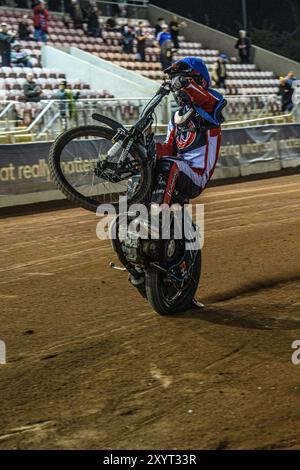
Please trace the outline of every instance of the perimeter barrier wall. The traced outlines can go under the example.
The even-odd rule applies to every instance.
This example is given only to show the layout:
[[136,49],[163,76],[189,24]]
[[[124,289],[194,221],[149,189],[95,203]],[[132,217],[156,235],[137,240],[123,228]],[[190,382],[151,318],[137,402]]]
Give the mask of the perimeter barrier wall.
[[[300,124],[278,124],[244,128],[224,129],[218,164],[215,170],[214,179],[235,178],[267,172],[279,171],[285,168],[300,166]],[[57,190],[50,178],[47,161],[51,142],[37,143],[0,145],[0,208],[61,199],[65,197]],[[81,172],[81,161],[70,163],[70,171]],[[163,140],[165,135],[158,135],[157,140]]]

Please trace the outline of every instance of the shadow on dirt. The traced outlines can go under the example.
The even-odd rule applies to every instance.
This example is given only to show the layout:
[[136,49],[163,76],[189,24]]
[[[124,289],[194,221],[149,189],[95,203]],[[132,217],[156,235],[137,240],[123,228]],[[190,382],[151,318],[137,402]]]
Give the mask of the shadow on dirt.
[[223,307],[213,304],[201,310],[191,310],[176,316],[187,319],[192,318],[216,324],[248,329],[271,330],[300,330],[300,320],[288,318],[300,315],[299,308],[288,307],[283,304],[263,305],[257,304],[254,309],[253,304],[234,305]]
[[298,274],[297,276],[265,280],[247,285],[241,286],[240,288],[203,299],[206,306],[204,309],[190,310],[176,316],[185,319],[197,318],[204,321],[216,324],[248,329],[271,330],[300,330],[300,307],[299,303],[290,303],[282,301],[278,302],[274,301],[268,302],[262,300],[261,295],[263,291],[282,288],[291,283],[298,283],[300,278]]
[[255,294],[262,290],[270,289],[278,287],[287,283],[300,281],[300,273],[298,274],[289,275],[282,277],[278,276],[271,279],[267,279],[240,286],[240,287],[235,289],[206,298],[204,302],[214,303],[227,301],[230,300],[235,299],[238,297],[246,297],[252,294]]

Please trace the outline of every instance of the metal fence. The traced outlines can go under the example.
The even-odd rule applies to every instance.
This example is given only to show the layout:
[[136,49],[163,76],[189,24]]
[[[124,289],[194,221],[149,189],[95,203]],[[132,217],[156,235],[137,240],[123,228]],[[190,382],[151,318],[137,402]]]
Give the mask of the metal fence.
[[251,95],[229,96],[225,96],[228,104],[224,110],[224,116],[227,121],[232,121],[259,118],[278,115],[282,113],[281,99],[278,95]]
[[[122,99],[110,98],[105,99],[53,100],[42,100],[37,103],[29,103],[18,101],[0,101],[0,143],[11,143],[25,141],[53,140],[59,133],[71,127],[95,123],[92,117],[92,113],[99,113],[121,122],[126,126],[134,125],[150,98]],[[230,96],[226,97],[228,104],[224,111],[225,127],[248,126],[271,122],[299,122],[300,118],[299,104],[295,106],[292,114],[285,114],[281,112],[281,104],[279,96],[246,95],[244,96]],[[156,115],[158,127],[162,130],[167,123],[177,104],[169,99],[165,99],[157,109]]]
[[[69,100],[42,100],[37,103],[29,103],[14,101],[0,101],[0,143],[12,143],[23,140],[33,141],[46,140],[52,140],[61,132],[71,127],[96,123],[92,117],[92,113],[97,113],[102,114],[123,123],[124,125],[129,126],[135,123],[140,115],[142,110],[151,98],[147,98],[135,99],[129,98],[127,99],[107,99],[95,100],[91,99]],[[166,99],[157,109],[157,119],[158,125],[168,121],[168,102]]]

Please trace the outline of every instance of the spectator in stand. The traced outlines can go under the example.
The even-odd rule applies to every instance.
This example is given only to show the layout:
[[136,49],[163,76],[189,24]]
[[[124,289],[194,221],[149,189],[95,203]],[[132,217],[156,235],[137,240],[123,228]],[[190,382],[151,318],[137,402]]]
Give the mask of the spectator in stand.
[[143,62],[147,61],[146,60],[145,53],[146,44],[146,41],[148,37],[148,33],[145,32],[144,27],[143,21],[138,21],[138,26],[135,37],[136,37],[137,43],[137,51],[138,59]]
[[100,13],[97,7],[98,6],[91,6],[87,13],[87,32],[89,36],[95,37],[99,37],[103,38],[101,26],[99,20]]
[[79,0],[71,0],[71,4],[69,9],[70,11],[70,15],[74,25],[75,30],[76,29],[83,29],[84,19],[84,13],[79,2]]
[[162,24],[162,30],[157,36],[156,40],[158,41],[160,48],[160,61],[162,66],[162,70],[164,70],[172,65],[172,62],[174,46],[172,39],[172,37],[168,29],[168,25],[164,24],[163,26]]
[[133,54],[133,48],[134,40],[135,36],[134,29],[130,24],[128,24],[123,28],[122,39],[123,53]]
[[292,83],[298,80],[298,78],[296,77],[294,72],[292,71],[288,72],[288,73],[285,78],[286,80],[290,80]]
[[168,25],[163,23],[161,32],[156,36],[156,40],[158,41],[160,48],[166,40],[171,41],[173,45],[172,37],[169,31]]
[[70,29],[72,26],[72,21],[70,15],[67,13],[66,12],[63,16],[62,20],[66,29]]
[[227,75],[226,68],[226,64],[228,61],[226,54],[221,54],[218,59],[215,65],[213,72],[213,78],[216,84],[217,88],[221,88],[225,89],[226,87],[226,83],[225,83]]
[[157,23],[155,27],[155,38],[156,38],[158,34],[162,31],[162,25],[164,25],[166,23],[164,19],[164,18],[161,17],[157,19]]
[[176,15],[173,15],[169,24],[169,28],[173,43],[175,48],[178,49],[179,49],[180,45],[179,44],[179,36],[181,28],[186,27],[186,23],[184,22],[179,23]]
[[18,36],[19,40],[32,40],[33,38],[30,30],[29,25],[28,15],[25,14],[20,21],[18,27]]
[[80,92],[78,91],[74,93],[71,89],[67,88],[67,81],[63,79],[59,85],[59,89],[54,98],[61,101],[59,104],[60,115],[62,119],[70,118],[71,119],[76,118],[77,114],[77,110],[76,101],[79,98]]
[[121,32],[122,34],[127,32],[129,28],[134,31],[134,27],[133,22],[131,18],[129,18],[126,25],[125,23],[121,28]]
[[48,11],[45,4],[44,0],[41,0],[37,5],[33,7],[34,19],[33,17],[34,25],[34,39],[37,41],[47,42],[48,38]]
[[117,29],[118,28],[117,17],[118,16],[113,16],[115,17],[108,18],[106,22],[106,27],[107,31],[113,31]]
[[26,77],[26,81],[23,84],[23,91],[27,102],[39,102],[41,98],[42,91],[40,87],[38,86],[34,80],[34,76],[32,73],[28,73]]
[[15,33],[11,31],[9,31],[6,23],[2,23],[1,25],[0,34],[0,51],[2,62],[2,66],[10,66],[11,62],[11,46],[15,39]]
[[281,97],[282,108],[282,112],[291,112],[294,106],[293,100],[294,88],[293,88],[291,80],[281,77],[280,81],[279,92],[278,92]]
[[239,59],[240,57],[240,62],[243,64],[250,64],[251,41],[249,37],[247,37],[247,34],[245,30],[240,30],[239,33],[239,37],[236,43],[235,48],[238,49]]
[[33,67],[34,63],[34,59],[31,58],[27,50],[23,49],[20,44],[15,42],[13,45],[11,55],[11,64],[18,67]]

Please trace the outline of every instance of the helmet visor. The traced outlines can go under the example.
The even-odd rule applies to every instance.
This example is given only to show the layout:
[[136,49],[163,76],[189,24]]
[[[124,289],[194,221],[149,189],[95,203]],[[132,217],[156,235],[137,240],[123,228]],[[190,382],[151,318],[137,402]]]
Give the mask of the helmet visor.
[[164,70],[164,73],[171,75],[182,74],[192,73],[193,71],[193,69],[186,63],[182,61],[178,61],[171,66]]

